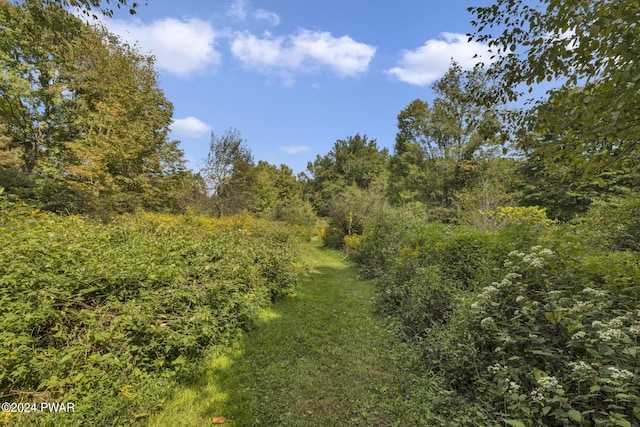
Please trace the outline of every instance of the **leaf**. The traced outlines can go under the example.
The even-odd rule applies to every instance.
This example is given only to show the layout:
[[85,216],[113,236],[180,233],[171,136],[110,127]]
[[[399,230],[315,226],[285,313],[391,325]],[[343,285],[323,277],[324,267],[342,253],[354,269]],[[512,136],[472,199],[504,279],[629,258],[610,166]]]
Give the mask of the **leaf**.
[[525,423],[519,420],[515,420],[503,419],[503,422],[509,425],[516,427],[526,427]]
[[618,419],[615,420],[614,424],[623,427],[632,427],[632,424],[628,421],[627,420],[618,418]]
[[556,311],[551,311],[553,312],[546,312],[544,313],[545,317],[551,324],[555,324],[559,322],[562,318],[562,314],[560,312]]
[[573,420],[577,422],[581,422],[582,420],[582,413],[574,409],[572,409],[568,411],[568,416]]
[[[536,380],[538,380],[543,377],[548,376],[545,372],[537,369],[535,370],[534,371],[534,376]],[[534,354],[536,354],[535,352]]]
[[212,419],[212,424],[223,424],[227,421],[225,417],[220,416]]

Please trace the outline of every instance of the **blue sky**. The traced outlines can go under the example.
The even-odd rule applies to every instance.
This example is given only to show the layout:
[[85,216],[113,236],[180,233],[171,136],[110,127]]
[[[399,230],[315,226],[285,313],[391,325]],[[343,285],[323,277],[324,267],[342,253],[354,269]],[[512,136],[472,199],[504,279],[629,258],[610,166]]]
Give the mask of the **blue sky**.
[[180,141],[190,168],[197,170],[208,153],[211,130],[221,135],[228,128],[238,128],[257,161],[265,160],[273,164],[287,164],[297,173],[305,170],[308,161],[329,151],[336,140],[360,133],[392,151],[396,130],[396,115],[415,98],[431,100],[430,84],[444,74],[452,58],[468,68],[474,64],[473,54],[486,54],[486,46],[467,42],[466,33],[473,31],[467,6],[488,4],[484,0],[462,1],[405,0],[400,2],[359,0],[290,1],[278,0],[150,0],[133,18],[121,11],[111,18],[103,18],[106,26],[129,42],[137,45],[140,52],[156,56],[161,88],[175,107],[171,137]]

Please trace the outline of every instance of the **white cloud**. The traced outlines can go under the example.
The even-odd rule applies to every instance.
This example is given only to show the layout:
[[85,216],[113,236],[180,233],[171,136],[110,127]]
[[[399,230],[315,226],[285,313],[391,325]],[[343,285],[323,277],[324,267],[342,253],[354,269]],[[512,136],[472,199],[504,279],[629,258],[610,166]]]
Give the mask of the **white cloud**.
[[[448,69],[453,58],[461,67],[468,69],[472,68],[481,61],[489,62],[488,45],[473,41],[469,43],[466,35],[454,33],[441,33],[443,40],[433,39],[429,40],[422,46],[414,50],[404,50],[398,66],[385,71],[401,81],[412,84],[422,86],[428,85],[444,75]],[[474,58],[476,54],[481,58]]]
[[247,16],[248,2],[247,0],[234,0],[230,5],[227,10],[226,15],[238,21],[245,21]]
[[281,151],[282,151],[289,154],[296,154],[301,153],[307,151],[311,149],[312,148],[308,146],[294,145],[288,145],[290,146],[286,146],[280,147]]
[[280,17],[276,13],[272,12],[262,9],[258,9],[253,14],[256,21],[265,21],[271,25],[276,26],[280,24]]
[[144,23],[139,20],[110,20],[103,22],[110,31],[117,34],[132,45],[137,45],[141,53],[155,55],[158,68],[177,75],[186,76],[192,73],[204,70],[210,67],[215,68],[220,64],[221,55],[215,48],[215,32],[210,23],[199,19],[180,20],[172,18],[168,18],[148,23]]
[[269,74],[274,73],[279,74],[286,80],[291,79],[292,74],[302,72],[311,72],[323,69],[328,69],[343,77],[353,76],[367,71],[376,50],[373,46],[357,42],[348,36],[336,38],[328,32],[312,31],[301,29],[292,35],[275,37],[266,32],[261,39],[247,31],[235,33],[231,43],[231,52],[246,68],[255,69]]
[[275,26],[280,25],[280,18],[278,14],[264,9],[257,9],[251,12],[252,8],[250,4],[249,0],[233,0],[227,8],[226,15],[236,21],[241,22],[245,22],[250,14],[251,14],[255,21],[265,21],[269,24]]
[[187,137],[192,138],[199,138],[203,136],[211,131],[211,127],[205,123],[198,119],[192,116],[189,116],[183,119],[178,119],[174,120],[171,126],[172,132],[179,136]]

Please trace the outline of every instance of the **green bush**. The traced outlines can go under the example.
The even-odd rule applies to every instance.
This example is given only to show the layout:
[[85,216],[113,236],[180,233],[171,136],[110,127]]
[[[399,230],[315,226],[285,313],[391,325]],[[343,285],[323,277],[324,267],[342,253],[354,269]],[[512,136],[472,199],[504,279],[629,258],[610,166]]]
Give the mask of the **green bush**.
[[627,309],[629,303],[608,289],[580,279],[578,274],[568,274],[573,265],[549,249],[537,246],[526,252],[513,251],[506,262],[509,270],[501,281],[484,287],[469,306],[469,321],[451,335],[459,337],[463,331],[473,338],[477,352],[475,373],[467,371],[466,375],[478,390],[483,390],[486,398],[493,398],[495,407],[503,407],[503,417],[516,420],[524,425],[565,425],[572,422],[581,425],[632,425],[640,421],[640,379],[637,374],[640,327],[640,311]]
[[297,237],[284,226],[243,216],[216,220],[191,216],[135,215],[122,217],[108,225],[87,222],[75,217],[60,217],[31,210],[27,206],[0,200],[0,367],[0,393],[6,401],[33,401],[76,402],[76,412],[63,419],[55,414],[40,416],[11,414],[8,425],[87,425],[131,425],[156,409],[174,382],[192,375],[205,349],[229,344],[240,331],[254,328],[261,310],[293,289],[300,272],[295,249]]
[[597,202],[591,208],[585,217],[580,220],[581,225],[580,230],[587,238],[591,245],[608,250],[623,250],[640,251],[640,198],[634,197],[625,199],[615,199],[606,203]]
[[[640,338],[640,255],[631,251],[604,252],[581,225],[551,225],[534,210],[533,223],[517,221],[505,225],[499,233],[479,233],[460,227],[430,223],[396,210],[367,222],[361,237],[348,240],[348,253],[377,284],[379,308],[402,321],[406,337],[422,355],[421,366],[441,377],[443,388],[440,403],[433,408],[441,417],[462,422],[466,414],[441,402],[467,402],[484,414],[483,425],[611,425],[628,426],[640,423],[640,381],[638,376]],[[617,230],[633,230],[633,219],[628,217]]]

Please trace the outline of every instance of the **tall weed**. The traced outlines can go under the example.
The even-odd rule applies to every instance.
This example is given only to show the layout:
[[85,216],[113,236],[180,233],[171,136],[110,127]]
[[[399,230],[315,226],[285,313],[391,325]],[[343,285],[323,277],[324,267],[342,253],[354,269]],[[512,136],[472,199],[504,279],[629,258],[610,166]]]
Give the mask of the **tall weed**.
[[192,375],[205,348],[228,345],[240,331],[254,328],[261,310],[293,289],[301,270],[296,261],[296,237],[285,225],[253,219],[246,215],[219,219],[148,214],[125,216],[107,225],[84,221],[77,217],[62,217],[33,211],[25,206],[0,199],[0,393],[4,401],[30,401],[75,402],[74,414],[10,414],[6,420],[9,425],[108,425],[133,424],[157,408],[173,382]]

